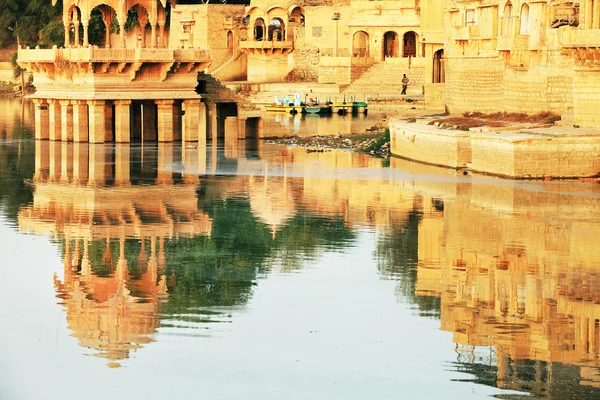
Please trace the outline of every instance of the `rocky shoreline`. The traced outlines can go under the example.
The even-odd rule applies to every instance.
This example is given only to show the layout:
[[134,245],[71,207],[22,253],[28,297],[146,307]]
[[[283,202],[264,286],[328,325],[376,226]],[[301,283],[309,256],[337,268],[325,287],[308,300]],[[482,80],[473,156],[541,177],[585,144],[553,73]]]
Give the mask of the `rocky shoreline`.
[[368,129],[364,132],[353,133],[346,135],[322,135],[295,137],[271,138],[267,139],[267,143],[271,143],[282,144],[290,146],[301,146],[306,147],[308,153],[315,152],[322,152],[337,149],[343,149],[371,154],[386,158],[389,157],[390,141],[389,130],[379,125]]

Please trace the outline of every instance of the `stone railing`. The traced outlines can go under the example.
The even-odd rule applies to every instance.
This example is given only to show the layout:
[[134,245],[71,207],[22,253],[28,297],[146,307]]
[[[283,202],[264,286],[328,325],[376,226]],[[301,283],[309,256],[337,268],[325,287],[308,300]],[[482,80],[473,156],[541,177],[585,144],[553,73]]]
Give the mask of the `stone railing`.
[[498,36],[497,39],[497,44],[496,49],[500,51],[510,51],[512,46],[513,38],[512,36]]
[[593,47],[600,47],[600,29],[564,29],[562,32],[561,42],[563,48]]
[[289,49],[293,48],[293,41],[240,41],[240,49]]
[[123,48],[119,49],[91,47],[86,48],[80,47],[78,48],[26,49],[18,49],[18,61],[21,63],[53,63],[59,60],[71,62],[165,62],[181,61],[184,62],[210,61],[209,51],[202,49],[136,48],[132,49]]

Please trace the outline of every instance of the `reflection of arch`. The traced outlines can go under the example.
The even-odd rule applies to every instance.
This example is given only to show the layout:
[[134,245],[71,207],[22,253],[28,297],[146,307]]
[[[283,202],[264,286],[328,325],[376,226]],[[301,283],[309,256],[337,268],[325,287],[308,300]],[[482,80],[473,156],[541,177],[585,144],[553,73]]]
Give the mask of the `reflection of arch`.
[[369,35],[364,31],[357,31],[353,36],[353,46],[352,44],[353,51],[352,53],[354,57],[369,57]]
[[263,19],[258,17],[255,21],[254,28],[254,40],[259,41],[264,40],[265,32],[265,23]]
[[502,20],[501,32],[501,36],[502,35],[506,36],[511,34],[512,18],[512,9],[513,7],[510,1],[505,4]]
[[403,57],[416,57],[416,33],[412,31],[411,31],[404,33],[403,46]]
[[433,83],[445,83],[445,72],[443,60],[444,50],[440,49],[434,53],[433,62],[433,80],[432,78]]
[[398,36],[395,32],[389,31],[384,34],[383,43],[383,58],[392,57],[398,57],[399,53],[399,49]]
[[529,8],[528,4],[524,3],[521,9],[520,18],[520,34],[523,35],[528,35],[529,33]]
[[273,18],[270,22],[268,28],[268,40],[273,41],[283,41],[285,32],[285,24],[281,18]]
[[228,31],[227,34],[227,48],[233,48],[233,35],[232,31]]

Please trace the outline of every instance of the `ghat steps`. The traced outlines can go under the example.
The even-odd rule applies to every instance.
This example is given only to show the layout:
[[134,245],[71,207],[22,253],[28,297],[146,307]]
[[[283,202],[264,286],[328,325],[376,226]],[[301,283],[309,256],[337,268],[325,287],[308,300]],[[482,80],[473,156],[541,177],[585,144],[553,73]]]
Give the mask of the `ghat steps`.
[[396,62],[386,61],[388,60],[373,65],[363,74],[344,89],[344,93],[351,94],[357,94],[360,98],[364,93],[368,98],[378,96],[383,97],[396,96],[400,95],[402,88],[402,74],[406,74],[409,79],[410,83],[407,90],[407,94],[413,95],[422,93],[423,75],[423,68],[419,66],[415,66],[407,68]]

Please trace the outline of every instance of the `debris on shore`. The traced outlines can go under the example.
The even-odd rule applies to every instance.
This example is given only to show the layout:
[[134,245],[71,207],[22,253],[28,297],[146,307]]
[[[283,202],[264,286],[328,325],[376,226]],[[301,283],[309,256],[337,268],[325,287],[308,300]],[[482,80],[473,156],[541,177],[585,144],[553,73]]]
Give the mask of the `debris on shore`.
[[268,140],[268,143],[273,143],[307,147],[307,153],[320,152],[324,152],[333,149],[344,149],[376,155],[383,157],[389,157],[390,138],[389,129],[380,126],[376,126],[364,132],[333,136],[333,135],[324,136],[320,135],[303,137],[293,137],[273,138]]

